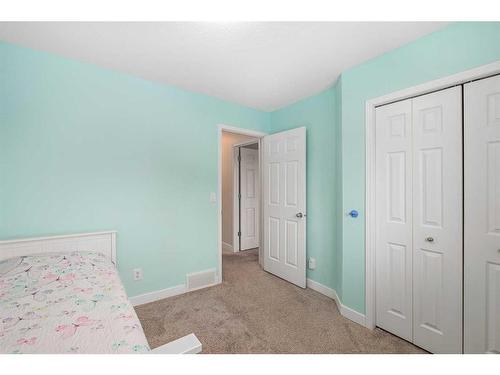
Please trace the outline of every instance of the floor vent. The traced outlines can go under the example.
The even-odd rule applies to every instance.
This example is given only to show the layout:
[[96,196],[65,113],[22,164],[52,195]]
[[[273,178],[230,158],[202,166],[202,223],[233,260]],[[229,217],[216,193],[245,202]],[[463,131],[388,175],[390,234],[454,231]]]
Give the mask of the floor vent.
[[209,270],[187,274],[186,277],[186,284],[188,290],[193,290],[205,287],[212,285],[216,282],[216,269],[211,269]]

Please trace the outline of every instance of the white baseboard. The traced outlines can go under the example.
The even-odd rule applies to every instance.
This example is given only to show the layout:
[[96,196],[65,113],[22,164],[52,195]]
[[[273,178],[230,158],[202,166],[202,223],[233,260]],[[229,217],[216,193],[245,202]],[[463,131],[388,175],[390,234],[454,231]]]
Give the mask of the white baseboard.
[[306,283],[307,287],[318,292],[335,300],[335,301],[339,306],[338,298],[337,294],[335,290],[315,281],[311,279],[307,279]]
[[359,324],[368,328],[366,324],[366,319],[365,315],[358,312],[342,304],[335,290],[311,279],[307,279],[307,287],[320,293],[334,300],[342,316]]
[[342,304],[341,305],[340,310],[342,315],[348,319],[349,319],[365,327],[369,328],[366,324],[366,316]]
[[231,252],[232,254],[233,250],[233,246],[230,244],[223,241],[222,242],[222,248],[223,252]]
[[129,297],[129,299],[133,306],[141,305],[147,303],[182,294],[187,292],[186,284],[182,284],[176,286],[164,289],[146,293],[137,296]]
[[[129,299],[133,306],[136,306],[171,297],[197,290],[209,287],[214,286],[220,283],[219,277],[215,271],[215,269],[210,269],[210,270],[198,272],[199,274],[204,273],[209,273],[214,276],[209,279],[207,279],[207,283],[203,285],[198,284],[196,287],[188,288],[186,284],[183,284],[168,288],[160,290],[154,291],[131,297]],[[195,275],[192,273],[188,275]]]
[[[180,285],[131,297],[129,299],[134,307],[136,306],[174,296],[216,285],[220,283],[217,274],[215,277],[217,282],[205,285],[192,289],[188,289],[184,283]],[[307,287],[320,293],[334,300],[337,305],[341,315],[359,324],[368,328],[366,324],[366,316],[342,304],[335,290],[311,279],[307,279]]]

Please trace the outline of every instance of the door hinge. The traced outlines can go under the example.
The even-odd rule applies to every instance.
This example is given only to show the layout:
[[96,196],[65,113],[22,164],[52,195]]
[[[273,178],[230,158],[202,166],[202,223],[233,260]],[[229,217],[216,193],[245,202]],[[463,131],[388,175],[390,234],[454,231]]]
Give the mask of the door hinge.
[[241,237],[241,231],[238,232],[238,237]]
[[239,192],[238,197],[240,200],[241,198],[241,194]]

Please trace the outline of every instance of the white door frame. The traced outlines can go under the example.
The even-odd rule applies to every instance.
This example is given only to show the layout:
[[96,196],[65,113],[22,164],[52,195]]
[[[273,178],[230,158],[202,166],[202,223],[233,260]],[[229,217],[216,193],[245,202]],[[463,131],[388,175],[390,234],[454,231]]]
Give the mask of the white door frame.
[[[238,252],[241,250],[236,245],[239,241],[238,234],[235,230],[239,225],[239,212],[238,197],[236,193],[239,189],[240,181],[238,177],[239,172],[238,151],[239,148],[245,146],[254,144],[258,144],[259,161],[258,159],[259,175],[260,178],[260,169],[261,165],[260,154],[260,139],[256,139],[258,140],[253,140],[236,144],[233,145],[233,211],[233,252]],[[260,195],[259,198],[259,207],[260,205]],[[259,238],[260,236],[260,230],[259,232]],[[260,226],[260,219],[259,224]],[[260,264],[260,257],[259,262]],[[259,186],[260,189],[260,183]]]
[[375,170],[375,111],[377,106],[414,97],[486,77],[500,73],[500,60],[492,63],[468,70],[452,75],[398,91],[392,93],[368,100],[365,105],[365,166],[366,170],[365,183],[365,315],[366,317],[365,324],[367,328],[374,329],[376,325],[375,312],[376,303],[375,296],[375,277],[376,221]]
[[[218,155],[218,185],[217,189],[218,223],[218,260],[219,258],[218,267],[218,273],[217,277],[220,284],[222,281],[222,210],[222,132],[227,132],[244,135],[251,136],[259,139],[259,170],[261,174],[260,164],[261,156],[261,138],[269,134],[263,132],[241,128],[223,124],[218,124],[217,129]],[[261,218],[260,222],[262,228],[262,209],[260,214]],[[259,263],[261,258],[260,254],[261,248],[259,246]],[[262,186],[260,181],[259,189],[262,193]],[[262,240],[262,233],[260,233],[261,238]],[[234,234],[234,227],[233,229],[233,236]]]

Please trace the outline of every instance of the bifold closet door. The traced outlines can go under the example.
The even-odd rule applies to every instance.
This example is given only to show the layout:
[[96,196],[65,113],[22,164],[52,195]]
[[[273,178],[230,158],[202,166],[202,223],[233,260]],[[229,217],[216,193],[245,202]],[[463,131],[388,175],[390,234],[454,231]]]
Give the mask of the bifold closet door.
[[378,326],[407,340],[412,341],[412,173],[412,105],[411,99],[376,108],[376,210],[377,214],[376,237],[376,321]]
[[377,325],[433,353],[460,353],[462,349],[462,153],[461,87],[456,87],[379,107],[376,111],[376,209],[377,213],[376,276],[376,321]]
[[462,95],[461,86],[448,89],[421,96],[413,99],[413,267],[413,343],[433,353],[462,353],[462,260],[463,254],[462,233],[463,221],[462,207],[463,203],[462,152]]
[[465,85],[465,121],[464,126],[465,146],[464,150],[465,192],[465,233],[464,259],[465,263],[464,292],[464,348],[466,353],[500,353],[500,75],[474,82]]

